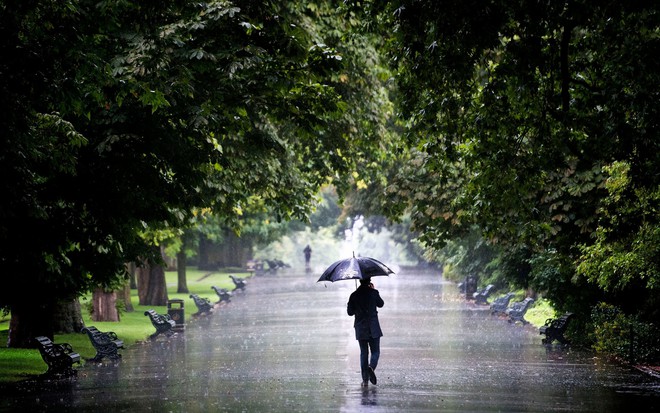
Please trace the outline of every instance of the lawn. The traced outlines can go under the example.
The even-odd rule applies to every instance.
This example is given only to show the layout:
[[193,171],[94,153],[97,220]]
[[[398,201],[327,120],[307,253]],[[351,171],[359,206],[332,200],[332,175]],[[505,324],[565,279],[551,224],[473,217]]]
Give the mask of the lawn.
[[556,317],[555,310],[551,306],[548,300],[544,299],[540,299],[533,304],[528,310],[525,315],[525,319],[531,324],[536,327],[543,326],[547,319]]
[[[153,309],[161,314],[167,314],[167,306],[138,306],[137,290],[132,290],[132,296],[133,312],[121,314],[121,322],[92,322],[88,314],[84,310],[88,297],[83,297],[81,301],[85,325],[93,325],[101,331],[114,331],[123,342],[126,347],[147,339],[155,330],[148,318],[143,313],[148,309]],[[189,268],[187,272],[187,282],[189,293],[176,293],[177,285],[177,271],[166,271],[166,278],[169,299],[183,299],[186,318],[197,311],[197,307],[189,295],[196,294],[213,302],[217,301],[218,297],[211,286],[233,290],[235,286],[229,277],[229,273],[221,272],[207,272]],[[47,370],[47,366],[41,357],[38,350],[18,349],[12,349],[2,346],[0,350],[0,382],[9,382],[21,380],[43,373]],[[54,339],[54,343],[69,343],[77,353],[81,355],[82,359],[92,358],[96,353],[87,335],[82,334],[57,334]],[[0,342],[4,344],[8,339],[9,316],[0,315]],[[250,273],[231,272],[239,278],[248,277]]]

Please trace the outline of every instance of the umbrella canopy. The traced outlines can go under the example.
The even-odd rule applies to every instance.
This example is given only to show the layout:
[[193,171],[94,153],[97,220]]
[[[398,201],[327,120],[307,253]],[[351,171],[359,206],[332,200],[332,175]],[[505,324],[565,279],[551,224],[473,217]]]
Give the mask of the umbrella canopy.
[[373,258],[365,257],[354,257],[337,261],[327,268],[317,282],[322,281],[335,281],[353,279],[366,279],[375,276],[387,276],[394,273],[391,269],[381,262]]

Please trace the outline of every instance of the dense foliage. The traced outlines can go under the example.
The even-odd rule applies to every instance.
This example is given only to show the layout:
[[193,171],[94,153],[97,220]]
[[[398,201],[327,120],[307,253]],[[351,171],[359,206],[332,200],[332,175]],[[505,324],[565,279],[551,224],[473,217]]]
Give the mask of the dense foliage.
[[[256,1],[169,2],[68,0],[62,1],[6,0],[0,1],[0,128],[3,132],[0,150],[1,187],[0,234],[3,287],[0,293],[0,307],[11,308],[14,321],[29,324],[40,318],[36,315],[21,317],[28,312],[45,314],[53,301],[73,297],[95,286],[111,283],[127,262],[154,255],[147,236],[158,229],[186,227],[200,208],[206,208],[231,224],[251,205],[261,205],[278,219],[305,218],[320,185],[355,169],[353,149],[378,144],[372,132],[362,134],[361,109],[346,110],[355,92],[366,102],[371,102],[377,85],[351,83],[352,90],[342,86],[348,79],[370,69],[355,70],[355,53],[368,53],[369,48],[345,45],[340,35],[348,25],[332,7]],[[324,29],[332,21],[337,30],[326,35]],[[376,102],[369,109],[378,112],[381,105]],[[41,306],[29,306],[26,296]],[[342,47],[343,56],[331,44]]]
[[364,12],[373,26],[381,30],[398,83],[400,115],[408,122],[407,140],[410,151],[400,157],[401,165],[391,173],[386,185],[375,191],[391,217],[410,210],[414,230],[418,230],[427,246],[441,248],[449,239],[469,239],[475,228],[498,250],[499,264],[512,270],[503,279],[521,286],[530,286],[550,297],[558,309],[579,307],[584,316],[597,301],[607,301],[650,321],[660,321],[660,248],[659,237],[660,151],[659,105],[660,61],[654,57],[660,50],[660,5],[656,2],[604,2],[590,0],[546,2],[400,0],[387,2],[348,2]]

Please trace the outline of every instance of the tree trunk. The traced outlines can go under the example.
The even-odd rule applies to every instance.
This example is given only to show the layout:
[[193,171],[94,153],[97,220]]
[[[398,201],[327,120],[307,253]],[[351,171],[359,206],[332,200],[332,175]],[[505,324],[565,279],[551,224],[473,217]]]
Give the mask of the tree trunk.
[[167,305],[168,298],[166,284],[164,268],[160,265],[153,265],[146,263],[137,270],[139,305],[163,306]]
[[52,324],[54,332],[67,334],[72,333],[80,333],[82,328],[85,326],[82,318],[81,307],[78,299],[67,301],[61,301],[55,304],[52,316],[51,315]]
[[11,305],[11,316],[7,346],[13,348],[37,348],[34,338],[38,336],[48,336],[52,341],[54,334],[52,323],[52,316],[54,307],[54,303],[37,301],[28,303]]
[[189,291],[187,285],[186,271],[187,259],[185,251],[185,243],[177,254],[177,272],[178,278],[177,293],[188,293]]
[[119,314],[116,307],[117,295],[115,291],[109,292],[104,291],[102,288],[96,288],[93,292],[93,306],[94,310],[91,319],[96,322],[101,321],[108,321],[115,322],[119,321]]
[[133,312],[134,310],[131,299],[131,288],[130,281],[128,281],[124,284],[124,288],[120,291],[121,295],[119,298],[124,304],[124,310],[127,312]]
[[134,262],[132,262],[127,264],[127,272],[129,273],[130,277],[129,276],[130,282],[130,289],[137,289],[136,270],[136,266]]
[[234,231],[225,227],[223,241],[219,246],[220,261],[223,267],[242,267],[244,263],[243,260],[243,249],[247,237],[238,237]]
[[198,268],[201,270],[205,270],[209,269],[211,265],[209,261],[209,251],[211,243],[203,233],[199,233],[198,254]]

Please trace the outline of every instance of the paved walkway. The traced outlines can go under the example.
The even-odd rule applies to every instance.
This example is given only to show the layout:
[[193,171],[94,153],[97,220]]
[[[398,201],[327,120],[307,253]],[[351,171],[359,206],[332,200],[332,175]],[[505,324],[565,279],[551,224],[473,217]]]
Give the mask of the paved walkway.
[[123,360],[116,365],[90,366],[79,370],[79,378],[73,383],[50,383],[42,388],[22,387],[1,399],[0,411],[134,412],[139,411],[168,412],[324,412],[380,411],[385,412],[599,412],[660,411],[660,381],[636,370],[603,361],[590,353],[557,347],[545,349],[537,332],[490,315],[489,309],[461,301],[453,284],[443,283],[436,274],[407,272],[373,279],[386,304],[379,312],[383,331],[377,387],[360,388],[359,350],[353,334],[352,319],[345,314],[346,300],[355,287],[355,282],[315,283],[317,276],[288,272],[250,279],[245,293],[236,293],[231,303],[215,310],[213,315],[189,322],[184,334],[123,350]]

